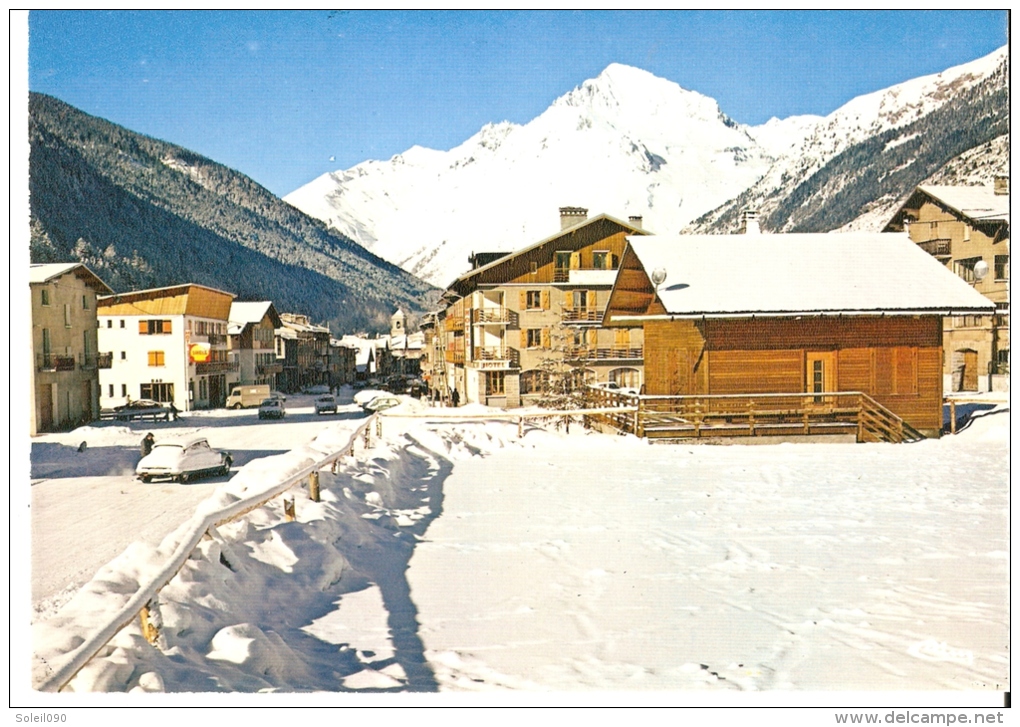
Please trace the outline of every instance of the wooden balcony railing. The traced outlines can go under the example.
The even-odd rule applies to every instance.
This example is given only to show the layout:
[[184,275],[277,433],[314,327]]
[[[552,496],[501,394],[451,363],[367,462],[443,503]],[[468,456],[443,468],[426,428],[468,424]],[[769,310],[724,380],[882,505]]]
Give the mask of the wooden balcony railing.
[[915,441],[925,438],[901,418],[863,392],[792,393],[688,396],[630,396],[590,386],[586,391],[586,406],[590,408],[619,407],[638,408],[618,417],[610,414],[595,415],[593,419],[625,432],[648,438],[673,439],[734,436],[852,434],[858,442],[878,441],[895,442]]
[[942,258],[951,257],[951,239],[933,239],[916,243],[927,253],[933,256]]
[[507,324],[511,322],[512,318],[511,314],[512,312],[505,308],[478,308],[471,311],[472,322],[476,324]]
[[239,370],[239,364],[235,361],[209,361],[196,363],[196,375],[209,374],[231,372]]
[[643,347],[569,347],[566,352],[566,360],[579,361],[638,360],[643,359]]
[[605,313],[605,308],[564,308],[562,316],[562,320],[567,323],[601,323]]

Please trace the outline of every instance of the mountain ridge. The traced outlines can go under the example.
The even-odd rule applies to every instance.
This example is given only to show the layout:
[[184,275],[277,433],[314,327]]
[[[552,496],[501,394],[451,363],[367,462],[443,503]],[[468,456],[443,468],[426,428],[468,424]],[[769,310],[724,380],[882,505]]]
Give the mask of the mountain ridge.
[[237,293],[240,300],[271,299],[281,309],[305,313],[340,330],[387,330],[391,313],[398,304],[415,313],[426,309],[433,288],[278,199],[248,177],[182,147],[136,133],[105,120],[87,114],[53,97],[32,93],[29,99],[31,262],[83,261],[117,291],[195,282]]

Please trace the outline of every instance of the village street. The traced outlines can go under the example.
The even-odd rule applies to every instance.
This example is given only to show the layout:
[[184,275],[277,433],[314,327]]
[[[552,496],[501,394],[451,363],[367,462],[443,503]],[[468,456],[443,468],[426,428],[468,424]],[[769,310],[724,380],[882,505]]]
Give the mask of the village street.
[[164,481],[142,484],[133,473],[140,456],[138,444],[146,432],[152,431],[158,440],[200,432],[207,436],[212,447],[230,452],[233,458],[232,476],[240,467],[257,458],[288,451],[313,439],[325,426],[356,428],[364,416],[359,408],[351,403],[350,390],[343,390],[337,415],[316,416],[310,395],[289,396],[285,419],[260,421],[256,409],[190,412],[174,422],[109,422],[78,429],[71,433],[43,435],[32,440],[31,501],[32,535],[32,601],[37,615],[55,610],[102,567],[136,540],[154,546],[193,514],[197,504],[213,493],[229,477],[207,477],[186,484]]

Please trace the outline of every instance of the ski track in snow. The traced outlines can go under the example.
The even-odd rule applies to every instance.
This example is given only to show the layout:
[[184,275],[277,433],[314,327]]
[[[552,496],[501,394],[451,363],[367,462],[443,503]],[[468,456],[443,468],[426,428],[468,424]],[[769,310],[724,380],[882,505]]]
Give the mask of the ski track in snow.
[[[385,439],[321,478],[322,502],[314,503],[296,489],[298,522],[285,522],[279,502],[254,512],[208,539],[160,596],[166,646],[161,653],[146,645],[136,626],[128,626],[71,684],[73,691],[414,691],[706,689],[1003,690],[1008,688],[1008,416],[1007,412],[981,418],[960,435],[913,445],[794,444],[757,446],[650,445],[636,440],[575,430],[570,435],[531,427],[520,440],[514,423],[457,424],[384,418]],[[51,638],[37,627],[36,640]]]

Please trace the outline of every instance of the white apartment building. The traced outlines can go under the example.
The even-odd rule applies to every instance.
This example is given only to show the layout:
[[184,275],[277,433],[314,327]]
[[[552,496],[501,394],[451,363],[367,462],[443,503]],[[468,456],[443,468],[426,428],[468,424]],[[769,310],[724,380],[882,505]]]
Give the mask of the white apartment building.
[[99,345],[101,350],[111,352],[111,368],[100,370],[100,406],[108,409],[140,398],[173,404],[181,411],[223,407],[232,385],[238,382],[238,363],[230,357],[228,324],[233,294],[195,284],[129,292],[101,297],[98,302]]

